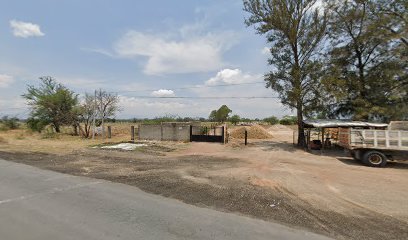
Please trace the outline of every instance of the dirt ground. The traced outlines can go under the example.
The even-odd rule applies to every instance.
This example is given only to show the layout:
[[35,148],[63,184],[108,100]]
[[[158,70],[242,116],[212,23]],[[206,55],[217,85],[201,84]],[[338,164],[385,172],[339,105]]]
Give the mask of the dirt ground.
[[389,163],[386,168],[371,168],[360,165],[339,150],[307,153],[292,146],[292,129],[282,126],[275,126],[268,129],[274,138],[266,140],[249,140],[249,146],[244,146],[242,140],[232,140],[226,145],[211,143],[192,143],[146,142],[147,146],[131,151],[105,150],[88,146],[102,143],[97,141],[83,143],[66,136],[58,140],[42,139],[35,135],[21,139],[18,132],[0,133],[0,158],[69,174],[105,179],[136,186],[148,192],[178,199],[187,203],[229,212],[233,212],[319,233],[338,239],[408,239],[408,162]]

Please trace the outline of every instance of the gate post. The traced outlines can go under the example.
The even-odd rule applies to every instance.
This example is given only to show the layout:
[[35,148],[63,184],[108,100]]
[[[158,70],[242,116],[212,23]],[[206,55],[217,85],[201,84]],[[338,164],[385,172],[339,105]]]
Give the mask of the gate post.
[[222,136],[223,144],[225,144],[225,126],[222,126]]
[[192,137],[193,127],[194,126],[190,125],[190,142],[192,142]]
[[111,132],[111,126],[108,126],[108,138],[110,139],[112,135]]
[[135,130],[134,126],[131,126],[131,140],[134,144],[135,137],[135,133],[134,128]]

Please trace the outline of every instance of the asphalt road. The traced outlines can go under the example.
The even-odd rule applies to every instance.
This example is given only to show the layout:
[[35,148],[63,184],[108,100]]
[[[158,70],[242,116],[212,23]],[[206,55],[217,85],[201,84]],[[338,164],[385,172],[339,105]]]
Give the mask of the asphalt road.
[[281,225],[241,216],[193,206],[171,199],[146,193],[134,187],[101,180],[72,176],[36,168],[20,164],[0,160],[0,239],[14,240],[37,239],[45,240],[66,239],[96,239],[100,240],[107,239],[217,239],[325,239],[325,237],[303,231],[291,229]]

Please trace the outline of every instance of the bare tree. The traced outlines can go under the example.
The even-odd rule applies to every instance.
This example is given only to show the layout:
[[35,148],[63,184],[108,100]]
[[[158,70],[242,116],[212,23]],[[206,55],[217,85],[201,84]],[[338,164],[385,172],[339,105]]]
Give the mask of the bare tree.
[[106,118],[109,117],[114,116],[116,112],[120,110],[118,105],[119,103],[119,99],[117,95],[115,94],[109,93],[101,89],[100,90],[96,92],[96,108],[101,121],[102,131],[102,137],[105,138],[105,130],[104,123]]
[[79,120],[84,124],[84,128],[83,130],[80,126],[80,130],[81,132],[83,137],[88,138],[90,137],[92,122],[94,117],[96,117],[95,114],[96,114],[95,109],[96,109],[95,104],[95,98],[93,95],[86,93],[83,101],[80,105],[79,110]]

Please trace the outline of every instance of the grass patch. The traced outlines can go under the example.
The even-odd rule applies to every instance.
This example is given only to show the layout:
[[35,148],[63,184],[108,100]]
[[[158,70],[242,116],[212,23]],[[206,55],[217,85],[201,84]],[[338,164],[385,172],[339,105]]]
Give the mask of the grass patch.
[[24,133],[21,133],[15,136],[17,137],[14,137],[18,140],[23,140],[27,137],[25,137]]
[[42,134],[41,137],[43,139],[60,139],[60,137],[58,133],[50,132],[46,132]]
[[2,137],[0,137],[0,144],[6,144],[9,142],[7,140]]

